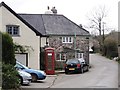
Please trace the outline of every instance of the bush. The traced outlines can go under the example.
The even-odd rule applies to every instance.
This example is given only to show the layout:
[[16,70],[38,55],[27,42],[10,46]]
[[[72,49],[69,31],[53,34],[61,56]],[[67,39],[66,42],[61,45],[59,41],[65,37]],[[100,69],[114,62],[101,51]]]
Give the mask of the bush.
[[91,53],[98,53],[100,48],[100,47],[93,46],[90,48],[94,51]]
[[16,61],[15,60],[15,52],[14,48],[13,39],[7,34],[2,34],[2,61],[6,64],[10,64],[15,65]]
[[5,89],[11,89],[18,88],[20,84],[19,83],[17,76],[18,76],[18,72],[15,70],[14,66],[16,62],[15,58],[15,54],[13,40],[8,34],[2,34],[2,88]]
[[117,42],[112,38],[106,38],[104,42],[103,51],[104,55],[110,58],[117,57],[118,55]]
[[18,73],[12,65],[8,64],[9,65],[3,64],[2,67],[2,72],[3,70],[2,75],[2,88],[5,89],[13,89],[14,88],[15,89],[19,87],[20,85],[18,78]]

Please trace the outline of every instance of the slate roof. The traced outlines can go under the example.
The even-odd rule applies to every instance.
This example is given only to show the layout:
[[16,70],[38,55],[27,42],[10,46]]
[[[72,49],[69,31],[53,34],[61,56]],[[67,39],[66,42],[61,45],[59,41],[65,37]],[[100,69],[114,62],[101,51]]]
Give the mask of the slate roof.
[[49,35],[47,36],[52,35],[75,35],[76,32],[76,35],[90,35],[89,32],[79,26],[64,16],[63,15],[55,14],[18,14],[25,20],[39,32],[43,34],[44,35]]
[[0,5],[0,7],[3,6],[7,9],[14,15],[19,19],[32,30],[36,33],[36,35],[42,36],[57,35],[75,35],[76,32],[76,35],[90,35],[89,32],[79,26],[70,20],[66,17],[62,15],[54,14],[19,14],[15,13],[12,9],[3,2],[1,2]]

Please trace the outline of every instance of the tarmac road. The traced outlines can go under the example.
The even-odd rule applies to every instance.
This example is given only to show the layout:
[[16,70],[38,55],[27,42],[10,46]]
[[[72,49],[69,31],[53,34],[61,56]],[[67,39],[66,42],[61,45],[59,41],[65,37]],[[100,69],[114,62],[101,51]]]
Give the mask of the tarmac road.
[[64,73],[52,76],[48,76],[44,82],[43,80],[41,84],[41,81],[37,83],[31,83],[31,85],[29,86],[22,86],[22,88],[118,88],[118,63],[116,61],[110,60],[104,57],[99,55],[100,54],[91,54],[90,57],[90,61],[91,67],[89,71],[90,72],[86,72],[82,74],[67,74],[69,75],[64,74]]
[[[118,63],[114,61],[108,59],[99,55],[100,54],[91,54],[90,57],[90,62],[92,67],[89,72],[87,72],[83,74],[66,75],[60,75],[57,82],[57,79],[55,83],[51,88],[118,88]],[[62,79],[59,78],[63,77],[62,78]]]

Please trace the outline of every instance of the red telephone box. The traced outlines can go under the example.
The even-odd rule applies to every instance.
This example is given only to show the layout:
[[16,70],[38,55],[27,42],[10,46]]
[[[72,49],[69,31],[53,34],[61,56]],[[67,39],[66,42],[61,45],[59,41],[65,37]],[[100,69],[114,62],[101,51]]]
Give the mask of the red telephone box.
[[49,48],[49,47],[45,49],[45,70],[46,74],[50,75],[54,75],[55,73],[54,66],[55,68],[55,55],[54,48]]

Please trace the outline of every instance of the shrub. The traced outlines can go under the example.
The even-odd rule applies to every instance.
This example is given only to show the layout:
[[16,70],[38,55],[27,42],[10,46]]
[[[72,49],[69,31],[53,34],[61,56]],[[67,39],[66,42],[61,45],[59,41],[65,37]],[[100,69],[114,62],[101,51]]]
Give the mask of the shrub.
[[18,78],[18,73],[13,66],[14,65],[6,64],[8,65],[4,64],[2,66],[2,72],[3,70],[2,75],[2,88],[5,89],[14,89],[19,87],[20,85]]
[[117,42],[112,38],[106,38],[104,42],[104,48],[103,46],[104,55],[110,58],[117,57],[118,55]]
[[14,48],[13,39],[7,34],[2,34],[2,61],[6,64],[10,64],[15,65],[16,61],[15,60],[15,53]]
[[18,76],[18,72],[15,70],[14,66],[16,62],[15,58],[15,54],[13,40],[9,35],[4,33],[3,35],[2,33],[2,88],[5,89],[13,89],[19,87],[20,84],[19,83],[17,76]]

